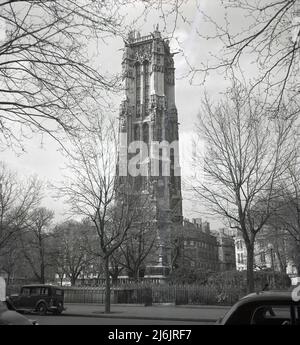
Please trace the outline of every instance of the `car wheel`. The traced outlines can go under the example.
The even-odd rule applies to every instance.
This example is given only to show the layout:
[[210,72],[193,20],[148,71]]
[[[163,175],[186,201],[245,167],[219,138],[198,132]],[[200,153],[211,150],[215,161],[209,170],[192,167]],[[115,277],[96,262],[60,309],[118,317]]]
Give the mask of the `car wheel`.
[[56,315],[60,315],[62,313],[63,309],[63,307],[61,303],[58,303],[57,308],[53,313]]
[[47,312],[47,305],[46,307],[45,303],[39,303],[38,308],[37,306],[37,310],[39,314],[40,315],[45,315]]

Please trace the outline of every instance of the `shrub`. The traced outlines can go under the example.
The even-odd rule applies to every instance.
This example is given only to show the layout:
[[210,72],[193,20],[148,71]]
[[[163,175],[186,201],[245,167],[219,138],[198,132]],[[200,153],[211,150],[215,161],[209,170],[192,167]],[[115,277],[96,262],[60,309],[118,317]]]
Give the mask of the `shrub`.
[[[208,278],[207,284],[216,288],[219,293],[222,294],[223,290],[234,289],[241,291],[242,293],[246,293],[246,277],[247,271],[225,271],[211,274]],[[267,283],[271,289],[287,289],[291,283],[290,279],[287,274],[285,274],[278,272],[273,272],[269,270],[263,270],[259,271],[254,271],[254,280],[255,290],[261,291]]]

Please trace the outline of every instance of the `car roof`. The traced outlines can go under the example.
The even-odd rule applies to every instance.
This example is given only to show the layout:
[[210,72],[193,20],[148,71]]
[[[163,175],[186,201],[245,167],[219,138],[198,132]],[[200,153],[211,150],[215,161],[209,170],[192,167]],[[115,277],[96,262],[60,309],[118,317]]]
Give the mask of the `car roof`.
[[243,297],[240,301],[248,302],[263,301],[284,301],[295,302],[292,297],[292,291],[260,291],[258,292],[252,293],[247,295]]
[[26,285],[23,285],[22,288],[26,287],[26,288],[30,287],[28,288],[35,287],[47,287],[59,289],[63,290],[63,288],[62,287],[49,284],[30,284]]

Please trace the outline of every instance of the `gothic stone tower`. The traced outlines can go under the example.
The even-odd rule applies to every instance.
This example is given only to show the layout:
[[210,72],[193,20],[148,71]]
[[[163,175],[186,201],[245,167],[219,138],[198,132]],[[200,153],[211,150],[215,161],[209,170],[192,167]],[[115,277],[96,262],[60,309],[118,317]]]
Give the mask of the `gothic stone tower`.
[[[147,164],[148,176],[127,177],[134,180],[134,186],[133,190],[148,194],[153,201],[156,216],[155,220],[160,249],[156,258],[146,270],[146,274],[154,276],[165,276],[170,267],[172,254],[171,235],[174,228],[182,223],[182,204],[179,160],[174,161],[174,155],[178,157],[178,117],[175,102],[174,64],[173,55],[170,51],[169,42],[163,39],[157,27],[155,31],[149,35],[142,37],[134,32],[129,33],[125,46],[122,64],[125,90],[125,96],[120,108],[120,133],[127,133],[127,146],[134,141],[143,141],[149,146],[149,158],[140,164]],[[162,174],[162,160],[166,160],[161,148],[156,155],[152,147],[153,142],[160,143],[164,141],[173,144],[169,157],[170,174]],[[159,172],[155,177],[151,171],[151,165],[155,160],[159,167]]]

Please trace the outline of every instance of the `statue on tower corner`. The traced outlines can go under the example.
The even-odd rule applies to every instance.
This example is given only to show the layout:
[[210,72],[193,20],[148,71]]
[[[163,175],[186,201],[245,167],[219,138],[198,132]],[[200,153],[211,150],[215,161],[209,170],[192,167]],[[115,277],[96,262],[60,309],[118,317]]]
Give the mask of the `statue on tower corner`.
[[159,24],[157,24],[154,32],[154,38],[161,38],[161,35],[159,29]]
[[135,30],[130,30],[132,31],[129,31],[127,38],[128,42],[130,43],[134,41],[135,39],[136,34]]

